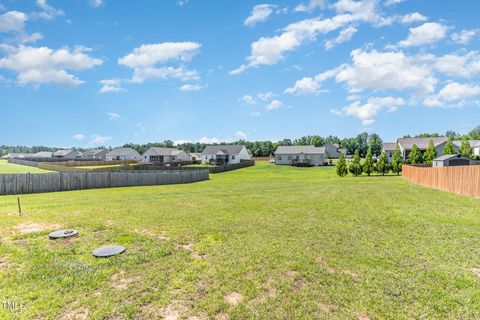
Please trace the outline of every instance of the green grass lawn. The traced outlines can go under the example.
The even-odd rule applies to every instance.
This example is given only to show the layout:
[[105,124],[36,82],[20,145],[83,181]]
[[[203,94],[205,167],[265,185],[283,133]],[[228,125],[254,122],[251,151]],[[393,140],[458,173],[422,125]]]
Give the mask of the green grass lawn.
[[0,160],[0,174],[17,173],[48,173],[53,171],[51,171],[45,170],[34,167],[15,164],[11,164],[6,160]]
[[[336,177],[334,168],[296,168],[260,163],[253,167],[210,176],[211,180],[196,184],[89,190],[20,196],[25,216],[17,216],[16,196],[0,196],[0,299],[25,304],[22,310],[13,311],[0,308],[0,319],[71,319],[84,316],[93,319],[155,319],[169,316],[173,319],[195,316],[201,319],[480,319],[480,279],[471,269],[480,268],[480,200],[412,185],[397,177]],[[121,244],[127,247],[127,253],[110,259],[95,259],[90,254],[91,250],[106,244]],[[48,241],[48,232],[57,228],[76,228],[81,235],[73,240]]]

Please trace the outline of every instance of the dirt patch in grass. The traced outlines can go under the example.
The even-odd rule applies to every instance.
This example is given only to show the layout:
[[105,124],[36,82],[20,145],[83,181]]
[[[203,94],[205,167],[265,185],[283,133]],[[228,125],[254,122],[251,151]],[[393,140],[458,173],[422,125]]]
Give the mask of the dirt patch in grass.
[[371,318],[363,314],[360,314],[357,316],[357,320],[371,320]]
[[185,250],[190,252],[192,258],[195,259],[201,259],[205,258],[205,255],[202,255],[197,252],[196,253],[193,249],[193,243],[187,243],[189,244],[177,245],[176,248],[179,249]]
[[341,271],[343,272],[341,273],[343,273],[352,277],[353,278],[357,278],[358,276],[358,274],[350,270],[346,269],[345,269]]
[[317,264],[323,268],[324,268],[330,273],[334,273],[335,271],[335,269],[327,265],[327,264],[320,255],[315,260]]
[[469,270],[477,277],[480,278],[480,268],[473,268]]
[[113,287],[118,290],[123,290],[128,288],[133,282],[137,282],[140,278],[137,276],[132,276],[126,275],[125,271],[123,270],[122,270],[115,274],[111,277],[111,281],[112,287]]
[[224,299],[229,305],[234,306],[238,305],[243,299],[243,295],[237,292],[233,292],[224,296]]
[[81,309],[77,310],[69,310],[63,313],[58,319],[61,320],[84,320],[88,319],[88,317],[89,311],[86,309]]
[[165,232],[155,232],[150,230],[144,229],[135,229],[135,233],[136,232],[144,236],[150,237],[157,238],[161,240],[170,240],[170,237],[167,236]]
[[160,312],[161,316],[166,320],[173,320],[182,319],[186,317],[190,312],[190,308],[187,307],[182,301],[176,300],[177,301],[173,301],[166,307]]
[[42,223],[28,222],[24,222],[15,226],[14,229],[19,232],[23,234],[36,232],[40,232],[54,230],[60,228],[61,226],[60,224],[50,223]]

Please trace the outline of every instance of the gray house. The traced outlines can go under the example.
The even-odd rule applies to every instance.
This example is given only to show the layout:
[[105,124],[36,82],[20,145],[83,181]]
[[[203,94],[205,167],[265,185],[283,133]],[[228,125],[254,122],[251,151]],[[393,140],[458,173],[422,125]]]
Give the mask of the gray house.
[[433,160],[432,165],[434,167],[439,167],[458,166],[463,166],[474,165],[475,163],[476,162],[471,159],[466,157],[464,157],[458,154],[453,154],[449,155],[445,155],[437,158]]
[[61,149],[63,150],[58,150],[53,153],[52,156],[54,158],[59,158],[69,160],[74,160],[81,157],[81,153],[78,152],[78,151],[71,149]]
[[339,147],[339,144],[328,143],[322,146],[323,147],[325,148],[327,158],[337,159],[340,157],[340,153],[345,153],[346,150]]
[[106,160],[106,156],[109,152],[109,150],[105,149],[92,149],[85,151],[82,156],[83,159],[88,159],[93,160],[104,161]]
[[326,149],[325,147],[305,146],[279,146],[275,152],[275,164],[280,165],[290,165],[294,161],[307,161],[310,165],[319,166],[325,165],[327,157]]
[[190,155],[184,151],[173,148],[151,147],[142,155],[142,163],[172,163],[186,161],[190,161]]
[[139,161],[143,158],[142,157],[137,151],[131,148],[116,148],[118,149],[114,149],[106,154],[106,159],[107,161],[118,160],[134,160]]
[[[472,149],[472,152],[474,156],[480,156],[480,140],[468,140],[469,144]],[[461,148],[462,140],[454,140],[453,143],[456,148],[458,148],[458,150]]]
[[393,155],[396,149],[397,143],[395,142],[388,142],[386,143],[382,143],[382,152],[385,152],[387,156],[389,164],[390,162],[391,164],[393,157]]
[[[429,145],[429,141],[432,140],[438,156],[442,154],[448,139],[447,137],[429,137],[425,138],[400,138],[396,141],[399,146],[404,161],[406,161],[412,149],[413,145],[417,145],[423,155],[424,151],[425,152]],[[456,152],[459,149],[455,146],[454,147]]]

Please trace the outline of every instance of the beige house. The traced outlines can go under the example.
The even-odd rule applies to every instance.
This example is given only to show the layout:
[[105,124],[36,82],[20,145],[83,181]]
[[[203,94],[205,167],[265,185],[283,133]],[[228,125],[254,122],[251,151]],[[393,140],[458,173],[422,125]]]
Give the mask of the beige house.
[[275,164],[280,165],[290,165],[294,161],[307,161],[310,165],[319,166],[325,165],[327,157],[326,149],[325,147],[305,146],[279,146],[275,152]]
[[179,150],[175,148],[151,147],[142,155],[142,163],[172,163],[186,161],[192,160],[191,159],[190,155],[186,152],[182,150]]
[[141,161],[142,157],[140,153],[139,153],[135,150],[131,148],[116,148],[118,149],[114,149],[106,154],[106,159],[107,161],[118,160],[132,160]]
[[[443,151],[448,140],[448,137],[427,137],[425,138],[399,138],[396,143],[399,145],[403,160],[406,161],[412,149],[413,145],[416,145],[420,150],[422,154],[425,152],[428,146],[431,139],[438,155],[442,155]],[[457,153],[458,150],[458,146],[457,148],[454,144],[454,148]]]

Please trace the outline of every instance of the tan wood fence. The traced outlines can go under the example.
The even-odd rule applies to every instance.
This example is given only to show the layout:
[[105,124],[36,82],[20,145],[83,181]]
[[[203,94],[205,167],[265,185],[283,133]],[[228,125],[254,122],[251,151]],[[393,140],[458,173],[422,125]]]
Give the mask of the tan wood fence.
[[480,198],[480,165],[471,166],[434,167],[423,167],[407,165],[403,165],[402,177],[413,183],[428,187],[464,195],[467,195]]

